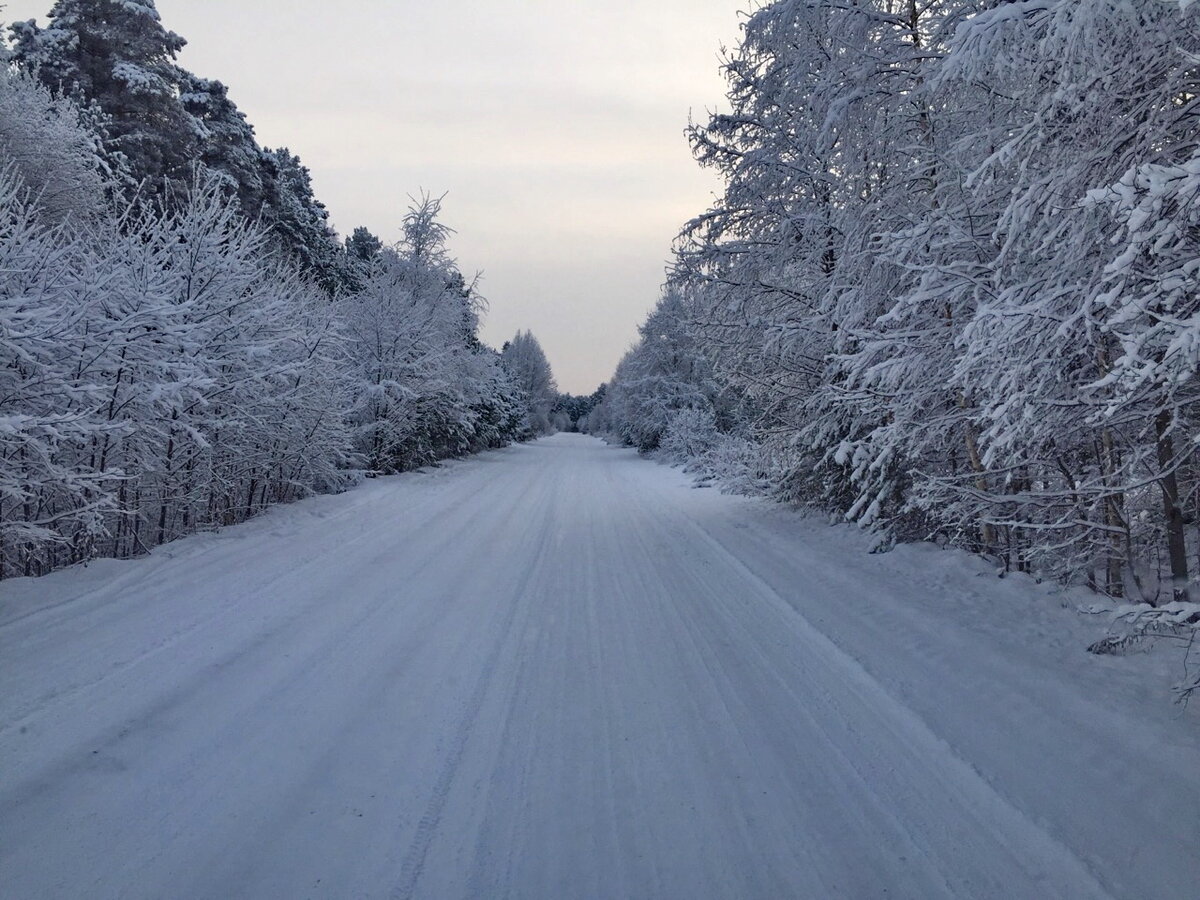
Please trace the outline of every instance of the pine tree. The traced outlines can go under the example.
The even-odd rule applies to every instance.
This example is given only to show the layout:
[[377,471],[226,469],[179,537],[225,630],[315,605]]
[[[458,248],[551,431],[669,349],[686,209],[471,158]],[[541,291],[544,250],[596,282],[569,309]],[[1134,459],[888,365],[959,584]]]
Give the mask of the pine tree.
[[344,242],[345,263],[348,277],[348,288],[352,293],[362,290],[373,266],[378,259],[384,248],[383,242],[367,228],[360,226]]
[[266,170],[267,194],[263,209],[263,219],[281,250],[295,261],[301,270],[331,296],[348,288],[352,280],[344,251],[330,225],[327,208],[315,197],[310,173],[298,157],[285,148],[263,150],[262,159]]
[[253,127],[229,96],[227,87],[219,81],[202,78],[183,71],[180,82],[181,92],[180,97],[183,107],[195,124],[199,149],[198,161],[225,180],[231,193],[237,198],[246,217],[253,220],[259,217],[267,200],[270,184],[261,149],[256,140]]
[[384,247],[382,241],[367,228],[361,226],[356,228],[351,236],[345,239],[346,251],[350,257],[360,263],[369,264],[375,260]]

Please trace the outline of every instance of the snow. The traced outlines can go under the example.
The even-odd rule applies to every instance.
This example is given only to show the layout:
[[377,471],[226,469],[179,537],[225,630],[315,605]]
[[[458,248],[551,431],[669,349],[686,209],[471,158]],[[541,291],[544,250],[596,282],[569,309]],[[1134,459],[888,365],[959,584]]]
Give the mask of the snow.
[[104,563],[0,585],[0,881],[7,897],[609,897],[1194,898],[1200,879],[1200,736],[1195,711],[1170,704],[1162,654],[1100,659],[1083,651],[1105,624],[1075,611],[1087,598],[996,574],[969,555],[916,546],[868,556],[869,538],[849,527],[830,527],[765,502],[694,489],[686,475],[583,436],[561,435],[415,474],[373,480],[346,495],[308,499],[240,526],[171,543],[141,561]]

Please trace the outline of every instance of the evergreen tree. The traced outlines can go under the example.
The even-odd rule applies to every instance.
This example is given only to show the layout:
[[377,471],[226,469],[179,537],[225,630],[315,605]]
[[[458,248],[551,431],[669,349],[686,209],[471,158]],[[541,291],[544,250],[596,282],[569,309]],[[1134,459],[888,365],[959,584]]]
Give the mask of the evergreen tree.
[[373,268],[384,248],[383,242],[367,228],[360,226],[354,230],[352,235],[345,239],[344,246],[346,280],[349,291],[358,292],[364,288]]
[[356,262],[366,264],[372,263],[383,249],[383,244],[381,240],[365,227],[359,226],[345,242],[347,254]]
[[252,126],[228,95],[228,88],[221,82],[182,72],[180,101],[194,123],[199,147],[199,162],[225,180],[229,191],[236,196],[245,215],[252,220],[261,215],[270,187],[268,172]]
[[298,157],[285,148],[263,150],[262,159],[266,168],[267,194],[263,210],[263,219],[280,249],[295,261],[301,270],[332,296],[350,287],[353,280],[347,264],[346,255],[329,223],[328,210],[315,196],[309,171]]

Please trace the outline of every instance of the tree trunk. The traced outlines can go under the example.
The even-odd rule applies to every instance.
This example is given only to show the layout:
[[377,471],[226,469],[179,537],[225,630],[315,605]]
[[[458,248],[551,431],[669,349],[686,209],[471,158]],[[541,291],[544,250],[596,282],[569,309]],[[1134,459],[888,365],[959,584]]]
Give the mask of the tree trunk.
[[[1109,528],[1106,567],[1106,579],[1105,590],[1111,597],[1122,597],[1124,593],[1123,571],[1124,557],[1121,547],[1121,531],[1124,527],[1124,520],[1122,514],[1123,494],[1113,493],[1104,497],[1105,523]],[[1101,459],[1105,485],[1110,488],[1115,487],[1116,473],[1116,449],[1111,430],[1104,428],[1101,435]]]
[[[975,486],[982,493],[986,493],[987,489],[986,471],[983,464],[973,423],[968,419],[964,419],[964,437],[968,460],[972,470],[975,474]],[[990,523],[980,521],[980,534],[983,552],[989,552],[994,548],[996,537],[994,529]],[[960,393],[957,399],[959,409],[965,412],[968,407],[966,396]]]
[[1170,431],[1173,423],[1173,414],[1164,408],[1155,419],[1158,462],[1163,474],[1159,482],[1163,498],[1168,555],[1173,586],[1173,599],[1179,602],[1187,602],[1189,594],[1188,587],[1188,566],[1183,514],[1181,509],[1178,482],[1175,469],[1175,455]]
[[160,507],[158,525],[157,545],[163,545],[166,541],[166,530],[168,507],[168,488],[171,483],[171,478],[173,470],[174,448],[174,440],[173,436],[168,439],[166,454],[166,464],[161,486]]

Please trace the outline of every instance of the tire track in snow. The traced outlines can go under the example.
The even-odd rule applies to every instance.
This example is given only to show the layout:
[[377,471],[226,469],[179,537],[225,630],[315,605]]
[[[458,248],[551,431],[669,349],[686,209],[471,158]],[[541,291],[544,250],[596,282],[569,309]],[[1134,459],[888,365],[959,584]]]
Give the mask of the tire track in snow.
[[417,828],[404,859],[397,885],[390,896],[395,900],[412,900],[424,869],[429,849],[436,835],[446,803],[472,733],[504,651],[508,647],[512,628],[527,587],[544,567],[550,546],[553,517],[547,514],[538,533],[536,554],[509,596],[501,597],[508,605],[495,641],[483,664],[445,756],[425,810],[418,822]]
[[[336,617],[322,594],[315,594],[309,603],[288,608],[286,616],[267,622],[207,659],[201,668],[189,670],[186,678],[159,682],[161,687],[150,702],[129,709],[125,715],[104,724],[78,746],[64,746],[38,762],[36,776],[0,786],[0,804],[15,811],[53,789],[61,789],[73,777],[95,766],[95,754],[105,759],[118,748],[162,729],[162,721],[173,718],[211,690],[214,683],[244,681],[266,691],[256,702],[261,706],[293,689],[303,673],[327,671],[328,658],[339,652],[351,635],[369,630],[369,624],[396,604],[389,594],[364,598],[359,606],[338,605]],[[32,713],[0,726],[0,737],[19,726],[56,712],[82,692],[102,687],[118,692],[131,675],[127,670],[157,658],[214,621],[215,612],[135,658],[117,662],[96,681],[73,686],[51,697]],[[358,554],[341,552],[343,542],[332,546],[330,552],[309,558],[289,572],[276,573],[271,585],[285,578],[298,582],[306,572],[328,568],[332,557],[354,569],[369,568],[380,554],[379,547],[365,546]],[[438,565],[439,527],[420,530],[416,537],[429,549],[416,555],[417,565],[406,574],[413,579]],[[293,652],[287,667],[272,675],[274,686],[260,684],[264,650],[286,646]],[[436,525],[458,513],[473,500],[468,494],[444,506],[427,521]],[[309,646],[297,644],[296,638],[313,632],[313,611],[322,611],[329,620],[317,635],[319,642]],[[516,514],[515,507],[503,521],[506,526]]]

